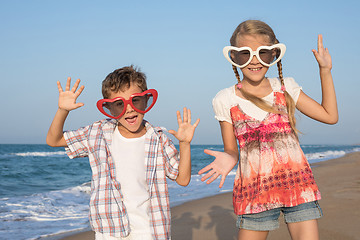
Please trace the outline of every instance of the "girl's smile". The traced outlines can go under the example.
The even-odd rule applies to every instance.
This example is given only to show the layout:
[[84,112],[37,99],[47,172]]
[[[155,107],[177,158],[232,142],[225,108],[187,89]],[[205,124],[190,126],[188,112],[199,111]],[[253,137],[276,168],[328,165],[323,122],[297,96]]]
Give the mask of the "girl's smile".
[[259,67],[257,68],[249,68],[250,71],[255,72],[259,72],[262,68],[263,67]]
[[[265,79],[265,75],[269,68],[261,64],[259,60],[258,60],[256,56],[253,56],[253,57],[248,65],[240,69],[243,74],[243,80],[256,85],[260,82]],[[249,47],[254,51],[256,51],[258,47],[263,46],[268,46],[271,44],[267,41],[267,38],[261,35],[241,35],[241,37],[238,37],[236,47],[240,48],[241,47]]]

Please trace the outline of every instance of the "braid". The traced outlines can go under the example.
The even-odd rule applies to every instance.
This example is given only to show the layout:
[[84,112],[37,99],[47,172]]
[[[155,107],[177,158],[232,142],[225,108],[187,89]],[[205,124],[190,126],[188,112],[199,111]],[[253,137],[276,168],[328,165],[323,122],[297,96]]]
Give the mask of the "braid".
[[232,65],[233,70],[238,81],[239,84],[241,81],[240,76],[236,67],[237,66]]
[[296,127],[295,108],[295,103],[294,101],[288,92],[286,91],[284,81],[282,70],[282,66],[281,59],[277,64],[278,68],[278,72],[281,83],[281,86],[285,89],[284,94],[286,102],[286,106],[289,118],[289,121],[292,128],[296,135],[298,135],[299,132],[297,128]]
[[284,84],[284,82],[282,70],[282,65],[281,60],[277,63],[278,69],[278,74],[281,81],[282,87]]

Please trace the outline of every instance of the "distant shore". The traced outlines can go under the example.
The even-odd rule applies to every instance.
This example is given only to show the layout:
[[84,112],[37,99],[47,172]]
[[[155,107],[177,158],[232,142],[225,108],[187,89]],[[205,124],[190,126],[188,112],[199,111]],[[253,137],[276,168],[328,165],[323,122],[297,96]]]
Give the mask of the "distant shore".
[[[323,198],[319,202],[325,216],[319,220],[320,239],[333,240],[351,240],[360,239],[360,230],[359,226],[360,212],[360,152],[357,152],[348,154],[343,157],[322,162],[312,164],[315,179],[320,189]],[[187,202],[172,208],[172,240],[224,240],[237,238],[236,217],[233,212],[232,205],[232,193],[226,193]],[[44,238],[47,240],[57,239],[68,240],[89,240],[94,239],[94,233],[90,230],[85,232],[55,236],[51,238]],[[281,217],[280,222],[280,229],[270,232],[268,240],[290,239],[286,226]]]

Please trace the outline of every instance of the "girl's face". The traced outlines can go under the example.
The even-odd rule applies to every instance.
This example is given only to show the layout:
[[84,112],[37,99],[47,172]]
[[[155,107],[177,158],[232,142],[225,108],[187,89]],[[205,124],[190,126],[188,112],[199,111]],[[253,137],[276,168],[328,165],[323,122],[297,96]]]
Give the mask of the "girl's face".
[[[269,68],[265,66],[260,63],[256,56],[254,56],[250,63],[246,66],[240,69],[243,74],[243,80],[251,82],[261,82],[265,77],[265,75]],[[268,41],[266,37],[261,35],[239,35],[237,38],[236,43],[236,47],[240,48],[241,47],[249,47],[254,51],[256,51],[259,46],[268,46],[273,45],[268,42]]]

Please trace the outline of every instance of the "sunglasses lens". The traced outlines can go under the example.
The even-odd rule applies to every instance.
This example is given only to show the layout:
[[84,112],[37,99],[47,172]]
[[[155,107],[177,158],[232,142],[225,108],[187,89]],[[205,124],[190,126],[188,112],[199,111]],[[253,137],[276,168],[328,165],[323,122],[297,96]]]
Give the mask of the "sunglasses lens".
[[266,64],[270,64],[277,60],[277,58],[280,54],[280,49],[274,48],[276,49],[270,49],[272,50],[266,49],[262,49],[259,51],[259,55],[262,61],[266,63]]
[[133,105],[136,109],[137,110],[144,112],[146,112],[151,105],[152,105],[153,101],[153,95],[150,93],[147,94],[143,96],[136,96],[132,98],[132,103]]
[[249,50],[235,51],[237,50],[230,50],[229,53],[231,60],[238,65],[243,65],[247,63],[249,61],[250,57],[251,54],[250,54]]
[[122,100],[118,100],[114,102],[104,102],[102,106],[103,110],[109,115],[116,117],[117,117],[123,112],[124,108],[124,102]]

